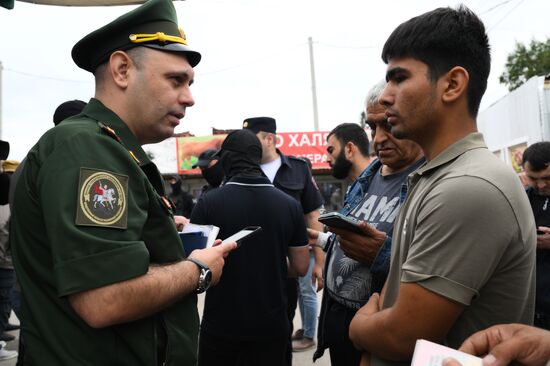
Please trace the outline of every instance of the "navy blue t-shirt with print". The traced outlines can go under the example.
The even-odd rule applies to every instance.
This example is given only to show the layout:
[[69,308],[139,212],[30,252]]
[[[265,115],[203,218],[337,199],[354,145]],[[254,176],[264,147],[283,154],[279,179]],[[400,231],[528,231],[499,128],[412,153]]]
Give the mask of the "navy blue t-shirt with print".
[[[360,203],[347,215],[367,222],[378,230],[382,231],[391,236],[394,223],[400,208],[399,199],[401,187],[408,175],[417,168],[417,163],[401,172],[385,176],[380,175],[380,170],[373,176],[367,192]],[[338,236],[333,246],[328,265],[326,284],[327,291],[332,298],[347,308],[358,309],[365,304],[370,296],[371,281],[372,277],[369,266],[346,256],[341,248],[340,248]]]

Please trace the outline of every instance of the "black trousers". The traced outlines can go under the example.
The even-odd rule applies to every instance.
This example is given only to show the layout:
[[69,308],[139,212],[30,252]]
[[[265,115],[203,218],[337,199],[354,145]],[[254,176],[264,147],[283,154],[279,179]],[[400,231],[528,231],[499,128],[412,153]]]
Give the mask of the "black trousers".
[[347,308],[332,300],[330,307],[327,312],[325,320],[325,337],[329,350],[332,366],[338,366],[359,365],[362,353],[355,348],[349,338],[349,326],[357,310]]
[[201,332],[199,340],[198,366],[281,366],[285,365],[287,343],[288,341],[286,335],[276,339],[264,340],[250,340],[244,341],[210,335]]
[[288,278],[286,281],[288,303],[287,304],[287,314],[289,321],[289,332],[287,342],[287,346],[285,362],[285,366],[292,366],[292,339],[291,339],[293,332],[293,320],[295,316],[298,300],[298,282],[297,278]]
[[550,330],[550,316],[542,313],[535,312],[534,322],[534,326],[538,327],[543,329]]

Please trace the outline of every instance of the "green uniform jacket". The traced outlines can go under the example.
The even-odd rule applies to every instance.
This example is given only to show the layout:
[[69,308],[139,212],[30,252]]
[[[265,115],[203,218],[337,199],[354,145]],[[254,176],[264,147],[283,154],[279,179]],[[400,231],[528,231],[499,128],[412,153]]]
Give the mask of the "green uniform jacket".
[[169,206],[163,199],[164,191],[161,177],[156,167],[148,158],[135,137],[119,117],[93,98],[82,113],[48,131],[30,151],[15,193],[15,204],[12,220],[12,243],[15,267],[23,292],[23,334],[27,348],[26,365],[162,365],[196,365],[198,318],[195,295],[190,295],[160,313],[134,322],[98,329],[91,328],[77,315],[68,302],[67,295],[131,279],[145,274],[151,264],[172,263],[185,257]]

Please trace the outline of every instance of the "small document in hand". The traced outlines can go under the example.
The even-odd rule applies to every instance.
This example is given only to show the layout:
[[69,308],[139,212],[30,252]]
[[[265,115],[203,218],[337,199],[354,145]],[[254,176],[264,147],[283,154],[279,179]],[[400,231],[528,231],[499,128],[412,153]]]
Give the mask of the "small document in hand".
[[188,223],[184,227],[180,234],[187,234],[196,233],[194,234],[201,233],[206,239],[206,248],[211,247],[215,241],[219,232],[219,227],[212,225],[203,225]]
[[463,366],[482,366],[482,359],[478,357],[438,344],[425,340],[420,339],[416,341],[415,348],[411,364],[411,366],[441,366],[444,359],[449,358],[453,358],[459,362]]

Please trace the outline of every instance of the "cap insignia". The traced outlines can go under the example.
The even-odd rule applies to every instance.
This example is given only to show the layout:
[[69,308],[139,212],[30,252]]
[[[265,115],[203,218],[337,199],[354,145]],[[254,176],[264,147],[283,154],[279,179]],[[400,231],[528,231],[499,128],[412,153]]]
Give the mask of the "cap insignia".
[[166,42],[175,43],[179,43],[187,45],[187,40],[186,42],[185,38],[169,35],[164,34],[166,33],[161,32],[157,32],[153,34],[129,34],[129,40],[133,43],[146,43],[150,42],[157,41],[161,43],[168,43]]
[[243,124],[243,128],[247,128],[248,127],[248,123],[246,120]]

